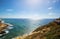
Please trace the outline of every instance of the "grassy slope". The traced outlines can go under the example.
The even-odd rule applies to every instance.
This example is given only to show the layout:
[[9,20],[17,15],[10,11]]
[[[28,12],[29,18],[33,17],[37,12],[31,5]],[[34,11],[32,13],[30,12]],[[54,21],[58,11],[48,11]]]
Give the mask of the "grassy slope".
[[50,23],[38,28],[30,34],[27,36],[28,35],[24,36],[15,38],[18,39],[59,39],[60,37],[60,18],[58,19],[57,19],[52,22],[50,22]]

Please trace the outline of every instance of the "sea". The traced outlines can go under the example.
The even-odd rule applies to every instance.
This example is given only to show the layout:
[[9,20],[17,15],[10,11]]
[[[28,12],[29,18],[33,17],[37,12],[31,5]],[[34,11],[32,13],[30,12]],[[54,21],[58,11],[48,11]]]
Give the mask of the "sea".
[[15,37],[24,35],[25,34],[30,34],[28,33],[32,32],[37,28],[43,25],[47,24],[55,19],[41,19],[37,20],[27,19],[21,19],[9,18],[5,18],[1,20],[5,21],[5,23],[9,23],[13,25],[13,29],[10,29],[8,35],[7,33],[4,37],[0,37],[0,39],[11,39]]

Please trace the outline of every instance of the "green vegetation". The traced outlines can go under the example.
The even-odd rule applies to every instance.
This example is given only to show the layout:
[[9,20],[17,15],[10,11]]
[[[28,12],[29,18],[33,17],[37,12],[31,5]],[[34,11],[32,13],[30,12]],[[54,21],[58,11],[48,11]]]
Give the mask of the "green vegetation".
[[60,18],[55,20],[54,21],[47,24],[38,28],[34,31],[33,30],[32,34],[29,35],[24,37],[24,38],[22,36],[22,39],[56,39],[60,39]]

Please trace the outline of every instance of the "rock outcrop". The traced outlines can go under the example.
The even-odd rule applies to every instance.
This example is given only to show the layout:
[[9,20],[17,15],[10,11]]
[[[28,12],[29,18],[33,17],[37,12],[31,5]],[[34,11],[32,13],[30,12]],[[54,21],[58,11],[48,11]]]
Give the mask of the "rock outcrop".
[[5,31],[7,30],[9,26],[13,26],[11,25],[3,22],[5,21],[1,20],[0,21],[0,37],[1,37],[8,33],[8,32]]

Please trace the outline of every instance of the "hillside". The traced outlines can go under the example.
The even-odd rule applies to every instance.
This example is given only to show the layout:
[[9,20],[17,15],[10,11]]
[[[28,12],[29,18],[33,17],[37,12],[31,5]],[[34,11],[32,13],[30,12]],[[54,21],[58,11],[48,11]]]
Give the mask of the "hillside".
[[55,20],[54,21],[47,24],[38,28],[28,35],[25,35],[14,38],[17,39],[60,39],[60,18]]

